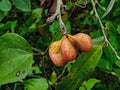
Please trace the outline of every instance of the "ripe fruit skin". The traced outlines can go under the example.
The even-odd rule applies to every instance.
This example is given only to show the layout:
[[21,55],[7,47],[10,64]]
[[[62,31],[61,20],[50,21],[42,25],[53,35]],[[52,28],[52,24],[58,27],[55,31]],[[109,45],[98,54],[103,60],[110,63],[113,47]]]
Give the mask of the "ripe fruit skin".
[[56,41],[52,43],[49,48],[49,55],[53,63],[57,66],[62,66],[66,63],[62,55],[61,50],[61,41]]
[[66,61],[71,61],[75,59],[78,53],[78,52],[74,46],[73,45],[71,41],[69,40],[67,35],[66,35],[62,37],[61,44],[61,50],[63,57],[65,60]]
[[81,51],[85,52],[89,52],[92,48],[93,45],[92,40],[90,36],[84,33],[79,33],[73,36],[77,44]]
[[73,45],[77,52],[79,52],[79,48],[73,36],[69,34],[68,33],[68,38],[72,45]]

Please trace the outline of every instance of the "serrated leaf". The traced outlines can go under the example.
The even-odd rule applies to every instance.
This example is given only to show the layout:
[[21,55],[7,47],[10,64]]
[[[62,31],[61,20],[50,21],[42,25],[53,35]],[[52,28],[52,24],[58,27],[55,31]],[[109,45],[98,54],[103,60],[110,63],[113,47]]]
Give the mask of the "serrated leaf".
[[30,0],[12,0],[13,3],[16,7],[17,8],[23,11],[30,11],[31,9],[31,5]]
[[38,78],[34,79],[30,79],[24,82],[24,90],[47,90],[48,88],[47,80],[45,78],[41,78],[37,79]]
[[61,81],[61,83],[57,86],[56,90],[76,90],[76,88],[78,88],[82,83],[82,82],[88,78],[94,70],[97,64],[101,57],[102,53],[102,45],[97,46],[99,47],[94,47],[92,51],[88,53],[83,53],[80,55],[79,56],[76,60],[76,61],[73,65],[71,71],[71,73]]
[[0,66],[0,85],[4,84],[18,81],[24,78],[28,74],[31,67],[33,63],[33,56],[31,48],[27,41],[25,39],[18,35],[13,33],[9,33],[2,35],[0,38],[0,63],[1,61]]
[[109,13],[113,7],[115,2],[115,0],[111,0],[105,12],[102,17],[103,19],[108,13],[109,15]]
[[11,9],[12,5],[9,0],[2,0],[0,3],[0,10],[5,11],[9,11]]

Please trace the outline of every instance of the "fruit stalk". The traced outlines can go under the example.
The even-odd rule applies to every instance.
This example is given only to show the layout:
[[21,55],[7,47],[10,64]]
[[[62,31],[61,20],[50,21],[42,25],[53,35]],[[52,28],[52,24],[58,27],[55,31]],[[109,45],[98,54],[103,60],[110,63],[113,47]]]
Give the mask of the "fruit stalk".
[[63,22],[61,16],[65,11],[65,5],[64,5],[62,0],[57,0],[57,4],[56,2],[57,6],[55,12],[53,15],[47,18],[46,23],[50,24],[51,23],[57,18],[59,21],[60,28],[61,32],[63,35],[67,35],[67,33],[68,35],[67,30],[64,23]]

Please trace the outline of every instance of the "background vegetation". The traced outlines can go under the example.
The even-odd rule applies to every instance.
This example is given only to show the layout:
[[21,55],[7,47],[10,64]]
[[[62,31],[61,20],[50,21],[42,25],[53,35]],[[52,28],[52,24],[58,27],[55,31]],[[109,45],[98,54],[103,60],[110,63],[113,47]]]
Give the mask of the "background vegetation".
[[[85,7],[83,1],[86,1],[86,0],[77,0],[76,3],[72,3],[71,0],[66,0],[66,4],[67,8],[66,13],[62,16],[62,20],[63,20],[69,33],[73,35],[77,33],[82,32],[89,34],[93,40],[94,46],[92,51],[88,53],[84,53],[80,52],[79,56],[77,57],[75,62],[71,62],[62,67],[58,67],[53,64],[50,59],[47,51],[49,46],[51,42],[61,39],[62,35],[59,29],[60,29],[57,19],[50,25],[46,24],[46,20],[48,16],[47,12],[49,12],[47,8],[40,7],[40,0],[0,0],[0,90],[50,90],[54,89],[59,90],[119,90],[120,80],[120,61],[116,57],[110,47],[106,45],[99,21],[96,19],[93,7],[92,0],[87,0],[87,3]],[[120,14],[120,0],[94,0],[95,7],[104,27],[104,30],[108,39],[119,55],[120,55]]]

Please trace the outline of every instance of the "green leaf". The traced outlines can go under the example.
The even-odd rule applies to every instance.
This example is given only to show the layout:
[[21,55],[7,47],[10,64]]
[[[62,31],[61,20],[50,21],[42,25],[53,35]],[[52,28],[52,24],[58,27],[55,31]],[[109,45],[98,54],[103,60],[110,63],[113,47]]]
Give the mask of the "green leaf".
[[55,71],[53,71],[51,75],[51,77],[49,82],[51,85],[55,84],[55,83],[57,80],[57,75]]
[[93,45],[100,45],[104,43],[104,37],[102,36],[100,37],[95,38],[91,41],[93,41]]
[[116,57],[110,48],[111,47],[104,47],[103,49],[105,57],[109,62],[111,65],[112,66],[115,62],[117,59]]
[[11,32],[15,33],[13,32],[15,32],[15,28],[17,24],[17,20],[12,21],[14,20],[10,21],[7,21],[4,25],[4,27],[2,27],[2,30],[9,30],[10,28]]
[[[55,37],[55,40],[58,40],[61,39],[62,36],[62,34],[61,35],[60,28],[59,28],[59,24],[58,21],[53,22],[50,26],[50,32],[51,32],[51,35],[53,39]],[[55,35],[57,36],[55,37]],[[57,34],[57,35],[56,34]]]
[[40,8],[35,8],[37,9],[32,10],[32,18],[37,20],[35,22],[35,23],[39,23],[42,18],[42,10],[44,9]]
[[116,0],[111,0],[105,12],[102,17],[103,18],[110,12],[114,5],[115,1]]
[[16,7],[17,8],[23,11],[30,11],[31,9],[31,5],[30,0],[18,0],[20,1],[16,0],[12,0],[13,3]]
[[107,21],[105,25],[106,27],[109,31],[116,32],[116,29],[112,22],[109,21],[108,23]]
[[0,22],[5,16],[4,12],[0,10]]
[[12,48],[19,49],[32,53],[32,51],[31,47],[27,41],[22,37],[17,34],[13,33],[7,33],[5,34],[0,37],[0,51],[8,48]]
[[101,36],[101,30],[95,30],[91,32],[90,33],[91,38],[96,38]]
[[120,61],[116,60],[115,64],[119,67],[120,67]]
[[[88,81],[84,81],[81,87],[85,88],[83,89],[86,90],[92,90],[92,89],[95,84],[100,82],[100,80],[94,78],[90,78]],[[78,89],[80,90],[80,88]]]
[[97,66],[103,69],[105,69],[110,70],[112,65],[110,64],[109,60],[108,60],[103,57],[102,57],[99,62]]
[[79,87],[79,90],[87,90],[83,87]]
[[109,40],[113,47],[117,50],[120,48],[118,42],[116,34],[112,33],[114,32],[109,32]]
[[47,80],[43,78],[38,78],[40,79],[35,78],[37,79],[30,79],[24,82],[24,90],[47,90],[48,88]]
[[82,83],[82,82],[88,78],[94,70],[101,57],[102,53],[102,45],[101,45],[94,47],[92,51],[88,53],[83,53],[80,55],[79,56],[76,60],[76,61],[73,65],[71,71],[71,73],[63,79],[59,85],[57,86],[56,90],[76,90],[76,88],[78,88]]
[[15,32],[15,28],[17,24],[17,20],[13,21],[12,20],[11,27],[11,32],[15,33],[13,32]]
[[113,14],[115,15],[113,16],[119,16],[120,15],[119,11],[120,13],[120,9],[119,4],[117,5],[115,5]]
[[68,20],[66,23],[66,28],[69,34],[71,34],[71,24]]
[[[63,35],[62,34],[59,27],[59,22],[58,21],[53,22],[52,24],[50,25],[50,32],[51,32],[51,35],[53,39],[55,37],[55,39],[54,40],[60,40],[62,38]],[[66,27],[69,34],[71,34],[71,25],[70,25],[70,22],[68,20],[65,25],[66,25]],[[56,37],[55,36],[56,36]]]
[[0,10],[5,11],[9,11],[10,10],[12,6],[9,0],[2,0],[0,3]]
[[32,66],[30,70],[30,74],[41,74],[42,72],[38,66]]
[[120,24],[117,28],[117,31],[120,35]]
[[66,2],[67,10],[69,10],[73,8],[73,4],[70,2]]
[[0,23],[0,28],[3,28],[5,25],[6,24]]
[[18,81],[24,78],[28,74],[33,63],[33,54],[30,46],[26,40],[20,36],[16,34],[12,33],[7,33],[3,35],[0,38],[0,63],[1,61],[0,66],[0,85],[4,84]]

